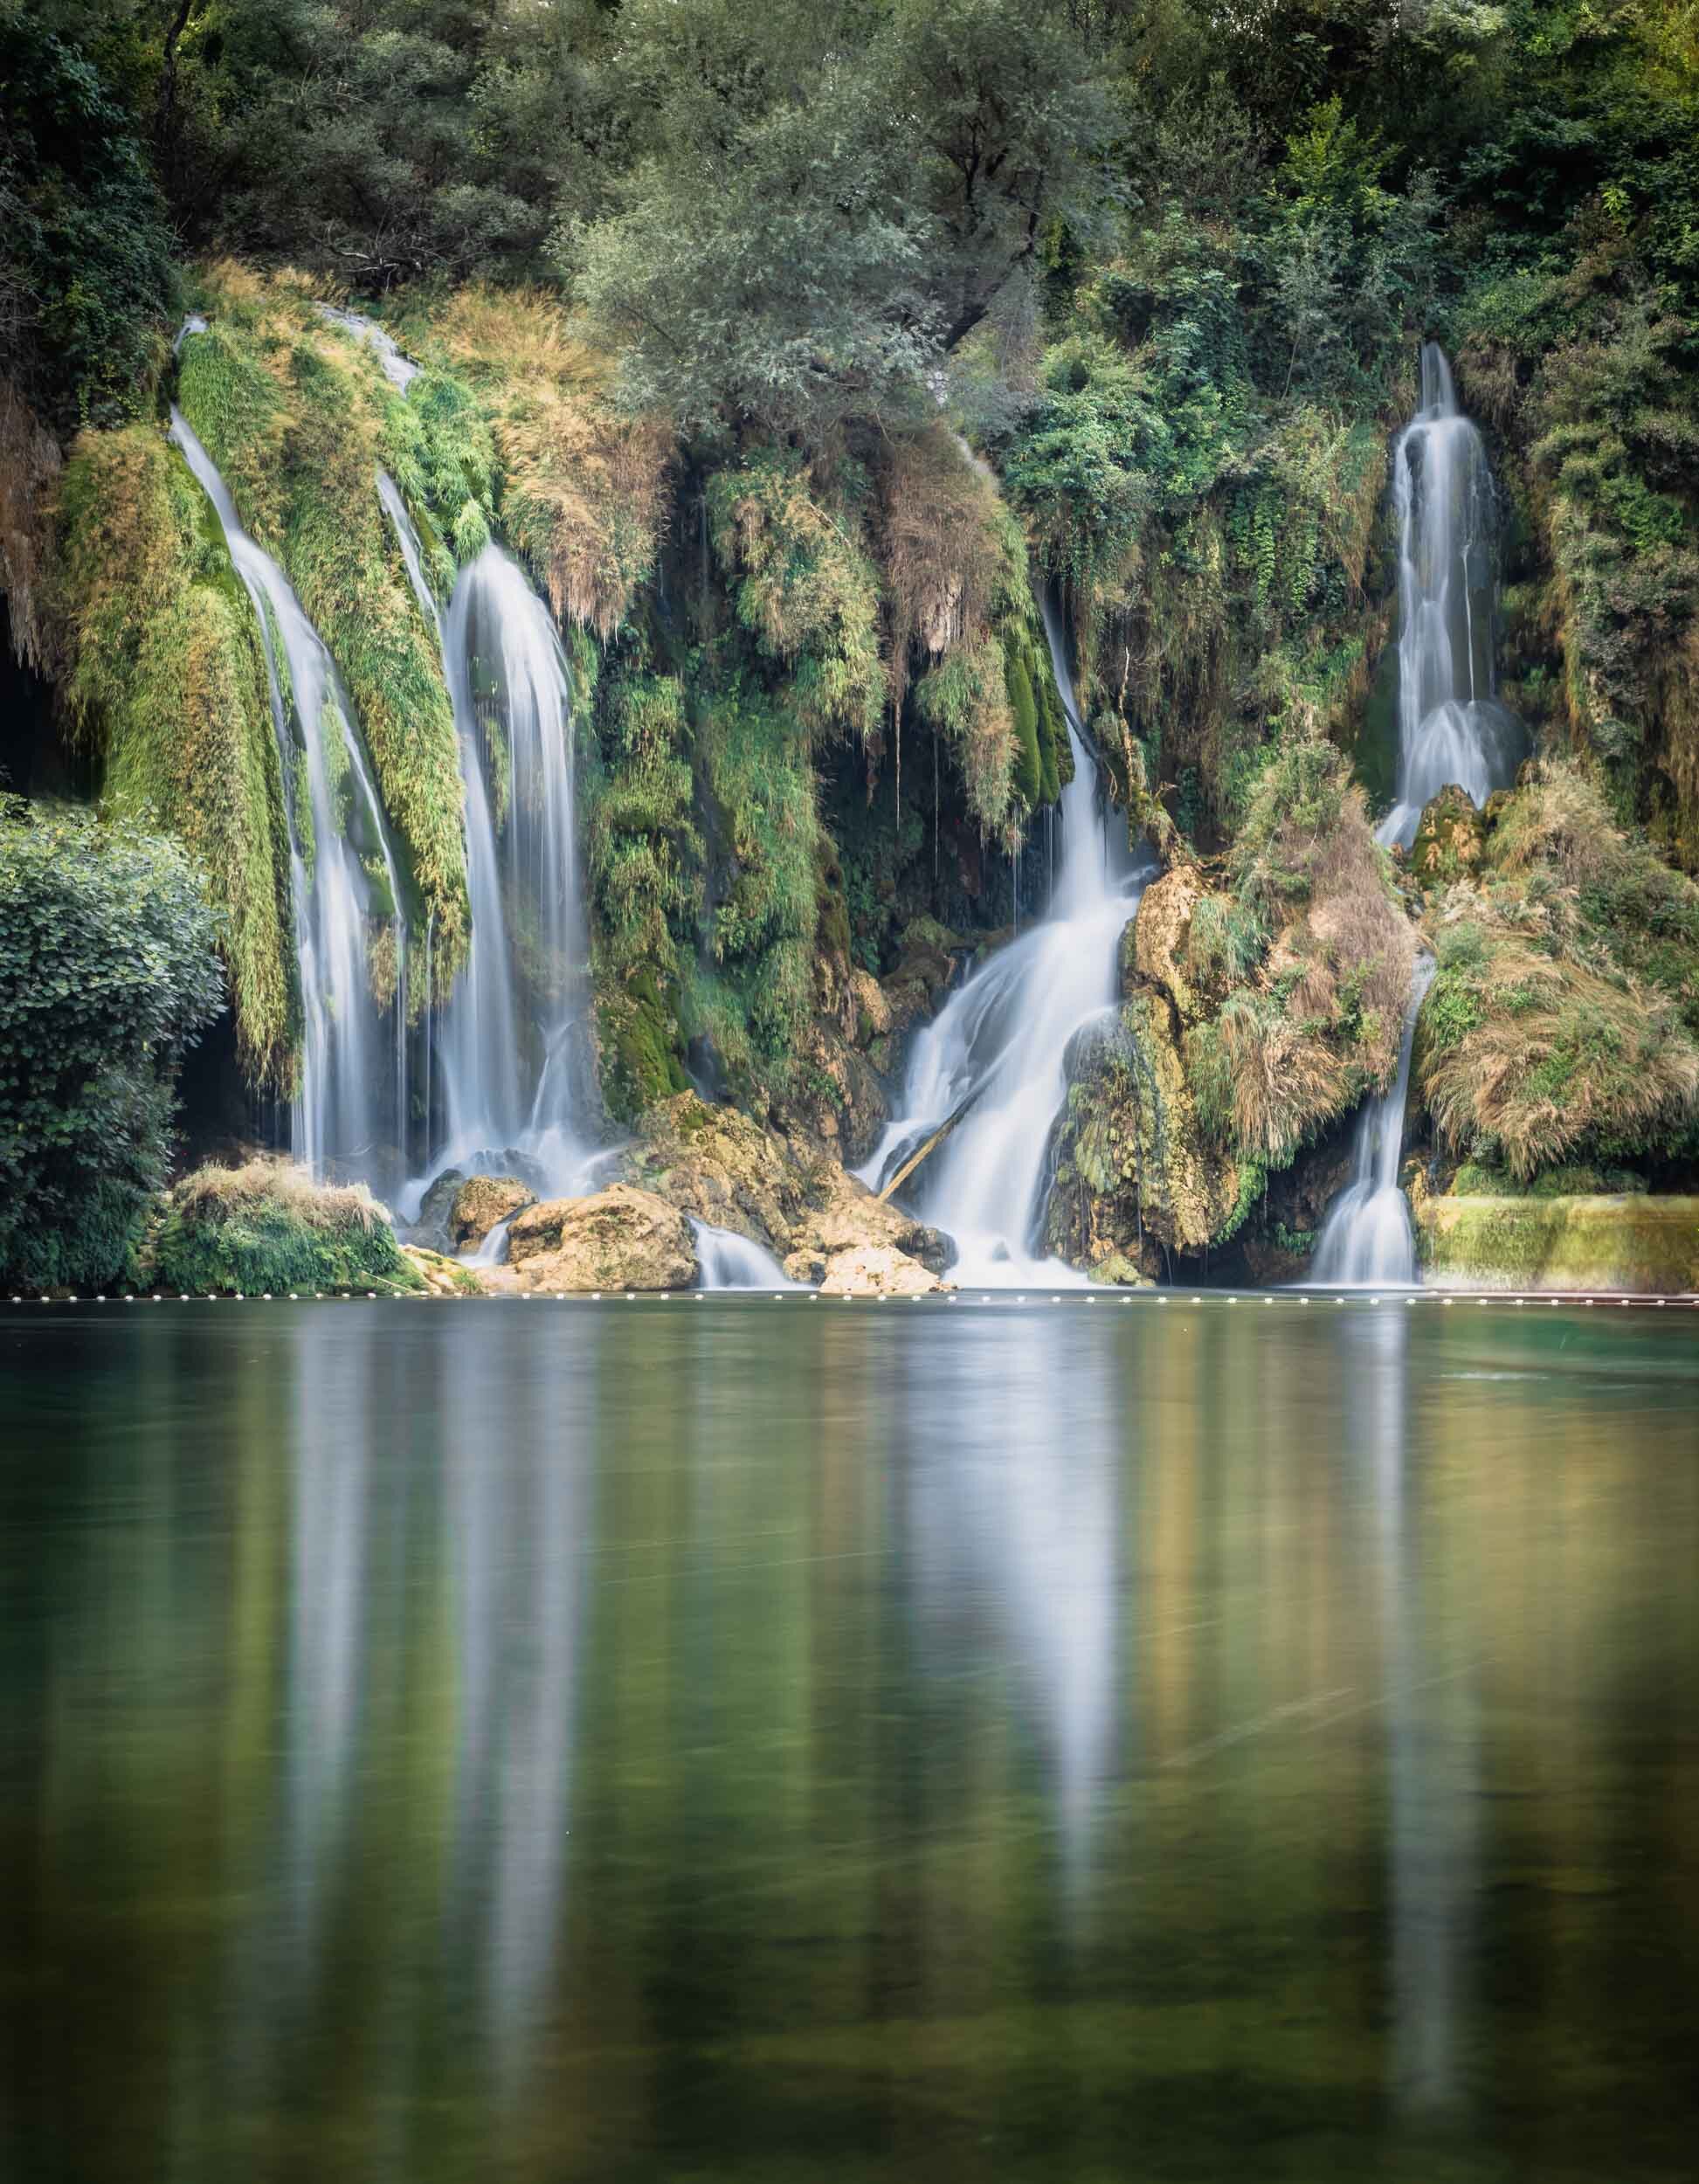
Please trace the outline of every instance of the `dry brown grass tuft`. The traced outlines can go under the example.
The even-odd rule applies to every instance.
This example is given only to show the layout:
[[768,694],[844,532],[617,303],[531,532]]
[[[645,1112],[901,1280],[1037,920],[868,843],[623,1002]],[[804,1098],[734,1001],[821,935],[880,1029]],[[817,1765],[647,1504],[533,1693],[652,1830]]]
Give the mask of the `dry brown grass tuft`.
[[614,405],[611,363],[574,333],[558,304],[539,289],[501,290],[476,285],[457,292],[431,320],[452,366],[471,383],[491,411],[497,446],[508,476],[503,526],[543,582],[555,612],[608,638],[624,619],[634,591],[651,570],[666,520],[673,436],[660,420],[623,413]]
[[1484,1138],[1500,1146],[1511,1172],[1523,1181],[1590,1144],[1616,1150],[1647,1134],[1678,1127],[1699,1111],[1699,1051],[1684,1031],[1675,1005],[1628,978],[1613,979],[1505,938],[1492,949],[1479,990],[1484,1017],[1461,1040],[1426,1055],[1422,1084],[1433,1120],[1452,1144],[1467,1145]]
[[280,1160],[255,1158],[237,1168],[207,1166],[196,1170],[174,1186],[173,1205],[184,1217],[199,1221],[227,1221],[266,1204],[277,1205],[305,1226],[321,1230],[340,1230],[354,1226],[367,1230],[388,1218],[364,1183],[335,1185],[318,1184],[306,1169]]

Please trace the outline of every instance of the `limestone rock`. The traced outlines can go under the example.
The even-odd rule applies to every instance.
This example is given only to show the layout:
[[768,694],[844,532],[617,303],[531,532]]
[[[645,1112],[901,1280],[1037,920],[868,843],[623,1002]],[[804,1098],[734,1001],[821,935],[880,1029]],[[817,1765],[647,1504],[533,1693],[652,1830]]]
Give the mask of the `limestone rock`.
[[536,1201],[535,1193],[517,1176],[473,1176],[462,1184],[455,1195],[448,1216],[448,1234],[452,1249],[459,1254],[476,1248],[500,1222]]
[[952,1250],[948,1239],[891,1203],[882,1203],[855,1178],[835,1165],[822,1165],[813,1178],[813,1200],[796,1225],[785,1268],[791,1279],[823,1282],[832,1261],[843,1254],[861,1252],[893,1252],[911,1260],[929,1274],[942,1276],[950,1263]]
[[508,1232],[508,1262],[486,1275],[492,1287],[534,1291],[667,1290],[692,1288],[699,1277],[699,1266],[694,1238],[683,1213],[654,1193],[619,1183],[589,1198],[549,1201],[529,1206],[517,1215]]
[[1164,874],[1143,890],[1132,925],[1131,968],[1135,978],[1154,985],[1178,1014],[1183,1026],[1197,1021],[1207,1012],[1206,999],[1185,964],[1193,911],[1206,892],[1195,869],[1181,865]]
[[707,1103],[694,1093],[684,1093],[660,1104],[646,1114],[624,1165],[626,1179],[710,1225],[731,1230],[780,1254],[790,1248],[793,1225],[805,1213],[809,1171],[783,1141],[739,1109]]
[[1584,1194],[1552,1197],[1439,1196],[1426,1198],[1415,1213],[1424,1282],[1433,1288],[1529,1291],[1689,1294],[1699,1289],[1699,1198],[1677,1196]]
[[818,1283],[834,1254],[865,1248],[895,1251],[942,1275],[950,1256],[948,1240],[894,1206],[881,1205],[832,1152],[783,1137],[736,1109],[708,1106],[693,1095],[683,1095],[652,1110],[625,1161],[626,1179],[693,1217],[748,1237],[780,1257],[791,1279]]
[[943,1287],[936,1277],[917,1261],[891,1247],[863,1245],[837,1252],[828,1258],[819,1286],[824,1296],[877,1295],[901,1296],[937,1292]]

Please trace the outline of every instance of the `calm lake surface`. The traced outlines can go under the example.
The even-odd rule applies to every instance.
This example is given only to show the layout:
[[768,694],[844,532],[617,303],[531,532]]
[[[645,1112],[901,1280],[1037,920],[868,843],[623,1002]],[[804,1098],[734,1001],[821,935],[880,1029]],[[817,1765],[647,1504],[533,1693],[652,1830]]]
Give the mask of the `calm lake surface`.
[[1354,1302],[856,1305],[786,1301],[139,1305],[0,1310],[0,2177],[97,2181],[549,2179],[1692,2180],[1699,2121],[1699,1312]]

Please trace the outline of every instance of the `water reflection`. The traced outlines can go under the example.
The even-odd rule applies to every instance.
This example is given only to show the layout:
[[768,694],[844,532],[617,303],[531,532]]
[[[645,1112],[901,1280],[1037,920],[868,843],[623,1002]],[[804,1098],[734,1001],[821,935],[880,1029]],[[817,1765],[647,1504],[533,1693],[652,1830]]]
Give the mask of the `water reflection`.
[[1039,1314],[1005,1316],[992,1337],[934,1344],[908,1356],[903,1387],[906,1423],[915,1449],[915,1482],[909,1508],[917,1613],[929,1620],[947,1602],[970,1616],[953,1640],[940,1634],[925,1655],[932,1674],[977,1674],[991,1662],[1010,1673],[1026,1731],[1043,1754],[1049,1805],[1071,1890],[1082,1891],[1088,1873],[1095,1801],[1113,1765],[1118,1717],[1121,1459],[1129,1432],[1116,1398],[1114,1349],[1095,1344],[1067,1375],[1056,1374],[1053,1342]]
[[691,1306],[190,1308],[115,1329],[53,1313],[0,1336],[12,1439],[0,1472],[0,2172],[94,2180],[753,2177],[1038,2179],[1260,2173],[1502,2179],[1681,2175],[1699,2118],[1689,2082],[1699,1966],[1692,1813],[1699,1807],[1699,1448],[1691,1334],[1665,1315],[1208,1303],[868,1309],[764,1299]]
[[1473,1684],[1481,1667],[1470,1586],[1458,1583],[1423,1536],[1429,1462],[1443,1463],[1445,1451],[1426,1441],[1407,1379],[1411,1312],[1397,1309],[1355,1314],[1345,1324],[1347,1408],[1355,1457],[1367,1475],[1372,1494],[1371,1547],[1374,1559],[1385,1721],[1392,2038],[1387,2061],[1389,2088],[1402,2108],[1419,2115],[1451,2113],[1464,2098],[1473,1909],[1478,1881],[1474,1833],[1479,1786],[1478,1713]]

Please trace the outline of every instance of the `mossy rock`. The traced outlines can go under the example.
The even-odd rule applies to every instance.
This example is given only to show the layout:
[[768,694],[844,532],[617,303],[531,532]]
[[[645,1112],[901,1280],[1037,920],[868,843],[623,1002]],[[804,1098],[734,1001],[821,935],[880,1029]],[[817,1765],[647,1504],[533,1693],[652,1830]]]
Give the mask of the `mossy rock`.
[[689,1089],[684,1036],[673,1002],[663,993],[654,973],[646,969],[598,998],[597,1014],[603,1095],[610,1115],[628,1125],[672,1095]]
[[1699,1198],[1620,1194],[1540,1197],[1452,1196],[1430,1199],[1416,1210],[1416,1232],[1426,1283],[1439,1288],[1571,1292],[1683,1293],[1699,1289]]
[[240,1169],[204,1168],[181,1180],[166,1198],[159,1221],[143,1248],[140,1273],[153,1288],[181,1294],[279,1294],[350,1291],[398,1295],[423,1293],[426,1282],[403,1254],[386,1213],[363,1186],[317,1186],[301,1170],[257,1160]]
[[1439,792],[1423,810],[1409,854],[1409,867],[1413,876],[1425,888],[1447,884],[1473,874],[1482,860],[1488,833],[1485,819],[1463,788],[1452,784]]

